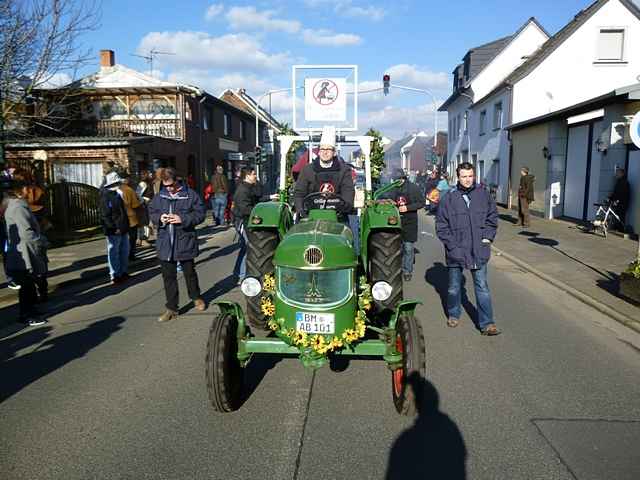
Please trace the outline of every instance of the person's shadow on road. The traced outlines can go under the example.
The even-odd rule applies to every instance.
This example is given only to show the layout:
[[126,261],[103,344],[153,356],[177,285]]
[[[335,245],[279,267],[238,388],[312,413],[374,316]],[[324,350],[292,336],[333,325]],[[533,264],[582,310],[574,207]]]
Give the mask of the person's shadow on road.
[[466,470],[467,450],[461,432],[453,420],[443,412],[439,411],[439,396],[436,388],[432,383],[420,376],[416,371],[407,379],[414,392],[418,416],[414,424],[408,429],[401,433],[392,446],[386,473],[385,480],[405,480],[409,479],[434,480],[466,480]]
[[[442,307],[445,317],[448,317],[447,307],[448,289],[448,268],[442,262],[437,262],[425,272],[425,281],[434,287],[440,297]],[[462,306],[477,327],[477,323],[478,313],[476,308],[468,298],[466,287],[466,278],[463,274],[461,286],[461,302]]]
[[34,351],[18,356],[14,356],[19,346],[23,348],[28,344],[33,344],[39,337],[45,339],[50,333],[48,327],[23,334],[32,338],[14,339],[11,343],[7,342],[6,347],[10,350],[1,357],[9,359],[0,364],[0,403],[34,382],[75,360],[84,356],[92,349],[105,341],[116,332],[121,329],[121,324],[125,321],[124,317],[112,317],[104,320],[96,321],[83,329],[52,338],[41,343]]

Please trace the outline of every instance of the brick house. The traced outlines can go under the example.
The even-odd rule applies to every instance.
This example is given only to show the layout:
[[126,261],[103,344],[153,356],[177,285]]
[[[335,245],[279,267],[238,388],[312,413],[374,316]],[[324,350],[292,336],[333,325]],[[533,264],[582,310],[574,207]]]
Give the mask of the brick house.
[[7,161],[26,162],[41,162],[42,172],[47,182],[52,183],[62,180],[99,185],[102,177],[102,161],[113,160],[132,173],[158,166],[173,166],[183,175],[193,175],[198,187],[202,187],[206,178],[212,174],[216,165],[223,165],[230,176],[237,167],[243,164],[255,148],[255,117],[246,111],[217,98],[197,87],[163,81],[115,63],[115,53],[110,50],[101,50],[100,55],[100,70],[60,89],[43,90],[39,92],[38,108],[43,108],[57,96],[73,92],[73,106],[67,109],[67,119],[62,133],[55,136],[43,131],[30,139],[9,141],[6,146]]

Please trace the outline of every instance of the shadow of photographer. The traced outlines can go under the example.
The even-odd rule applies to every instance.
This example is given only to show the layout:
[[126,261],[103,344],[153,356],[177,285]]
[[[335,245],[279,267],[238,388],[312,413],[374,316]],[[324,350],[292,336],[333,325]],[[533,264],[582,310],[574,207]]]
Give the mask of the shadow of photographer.
[[414,371],[407,380],[413,389],[418,415],[414,424],[408,429],[401,433],[392,446],[385,478],[389,480],[402,479],[466,480],[466,467],[467,451],[461,432],[453,420],[447,415],[439,410],[439,394],[434,385]]

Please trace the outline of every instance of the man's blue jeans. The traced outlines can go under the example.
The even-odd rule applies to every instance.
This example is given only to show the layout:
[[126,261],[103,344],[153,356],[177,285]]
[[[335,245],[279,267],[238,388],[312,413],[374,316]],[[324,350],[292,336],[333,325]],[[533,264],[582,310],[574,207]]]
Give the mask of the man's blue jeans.
[[402,242],[403,249],[402,262],[402,268],[403,274],[412,274],[415,258],[415,249],[414,242]]
[[220,225],[224,224],[224,214],[227,204],[227,193],[215,193],[213,200],[213,214],[215,222]]
[[[494,322],[493,315],[491,296],[487,280],[487,265],[485,264],[479,269],[471,271],[473,279],[478,313],[478,327],[482,330]],[[461,302],[461,287],[463,276],[463,268],[459,267],[449,267],[448,270],[449,277],[447,303],[448,318],[459,319],[462,313]]]
[[127,273],[128,269],[129,243],[129,237],[128,233],[120,235],[107,235],[107,249],[109,272],[112,280],[118,278]]
[[239,240],[240,248],[234,269],[238,277],[238,281],[240,282],[245,279],[246,275],[246,267],[247,245],[247,239],[245,229],[243,225],[239,234]]

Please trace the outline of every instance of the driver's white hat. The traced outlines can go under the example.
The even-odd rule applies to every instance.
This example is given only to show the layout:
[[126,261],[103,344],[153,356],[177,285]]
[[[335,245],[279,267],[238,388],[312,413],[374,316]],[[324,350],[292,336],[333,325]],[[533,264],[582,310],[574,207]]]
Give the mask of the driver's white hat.
[[322,132],[320,143],[320,147],[330,147],[335,149],[336,145],[336,130],[334,126],[324,126]]

